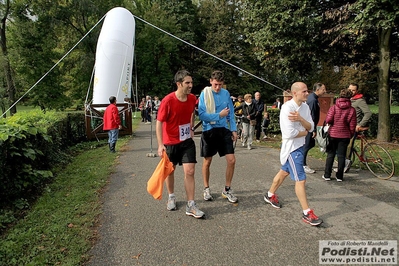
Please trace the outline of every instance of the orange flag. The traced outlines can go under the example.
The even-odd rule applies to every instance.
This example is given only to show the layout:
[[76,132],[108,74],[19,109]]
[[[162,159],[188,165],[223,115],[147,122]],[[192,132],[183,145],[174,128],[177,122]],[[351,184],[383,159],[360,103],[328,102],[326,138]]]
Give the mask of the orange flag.
[[164,152],[163,152],[161,160],[150,178],[147,183],[147,189],[148,193],[152,195],[155,199],[161,200],[162,198],[163,184],[168,175],[173,172],[174,168],[173,169],[173,164],[169,159],[166,153]]

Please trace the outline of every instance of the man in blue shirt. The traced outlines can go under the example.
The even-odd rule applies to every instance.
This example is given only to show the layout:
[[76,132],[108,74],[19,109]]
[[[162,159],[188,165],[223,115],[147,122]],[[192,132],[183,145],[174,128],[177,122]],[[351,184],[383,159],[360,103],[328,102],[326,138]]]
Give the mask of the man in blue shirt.
[[225,156],[227,164],[226,168],[225,187],[222,192],[222,196],[232,203],[234,203],[238,201],[230,189],[232,180],[234,174],[236,158],[235,160],[233,143],[237,138],[237,132],[233,104],[230,97],[230,93],[222,87],[224,83],[224,74],[220,71],[214,71],[211,76],[210,81],[211,87],[205,87],[200,96],[199,100],[198,109],[199,117],[202,122],[203,131],[201,137],[200,150],[201,148],[200,156],[204,158],[202,171],[204,186],[204,200],[208,201],[213,200],[209,187],[210,167],[213,157],[218,152],[220,157]]

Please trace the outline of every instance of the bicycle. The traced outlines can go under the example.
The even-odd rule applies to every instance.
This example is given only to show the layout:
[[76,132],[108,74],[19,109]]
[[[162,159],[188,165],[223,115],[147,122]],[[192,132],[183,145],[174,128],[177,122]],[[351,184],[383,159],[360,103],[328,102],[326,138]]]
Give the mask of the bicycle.
[[[394,162],[391,156],[387,150],[378,144],[374,142],[369,142],[366,137],[363,131],[356,132],[354,137],[352,141],[352,144],[348,158],[350,158],[350,162],[345,172],[348,172],[357,157],[360,162],[366,165],[370,172],[375,176],[381,179],[386,180],[392,177],[394,173],[395,167]],[[361,141],[355,146],[355,139],[359,139]]]
[[241,141],[243,129],[242,122],[242,115],[239,115],[235,114],[236,125],[237,129],[237,138],[234,142],[233,144],[233,148],[235,149],[237,141],[239,138]]

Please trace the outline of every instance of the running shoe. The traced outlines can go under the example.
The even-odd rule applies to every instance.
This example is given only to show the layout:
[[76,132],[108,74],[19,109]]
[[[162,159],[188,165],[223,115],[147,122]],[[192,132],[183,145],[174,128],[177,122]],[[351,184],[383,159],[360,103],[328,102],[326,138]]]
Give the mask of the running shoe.
[[305,165],[306,166],[303,166],[305,173],[312,174],[316,172],[316,171]]
[[172,211],[172,210],[176,210],[176,197],[174,196],[170,197],[169,198],[167,204],[167,210]]
[[204,200],[207,201],[212,201],[213,199],[212,195],[211,194],[209,186],[208,188],[205,188],[203,192]]
[[[344,173],[347,173],[349,170],[350,165],[351,167],[351,160],[347,159],[345,159],[345,162]],[[334,173],[335,172],[338,172],[338,168],[333,168]]]
[[281,204],[279,202],[278,198],[276,194],[274,194],[270,197],[269,198],[267,192],[265,196],[264,194],[264,200],[268,203],[272,205],[273,207],[277,208],[281,208]]
[[322,178],[327,181],[330,181],[332,179],[329,177],[325,177],[323,174]]
[[302,216],[303,221],[311,225],[316,226],[321,224],[322,222],[323,224],[323,220],[318,217],[315,215],[313,210],[310,210],[307,215],[303,214],[303,218]]
[[237,197],[236,197],[232,194],[232,190],[227,190],[229,191],[223,190],[222,193],[222,197],[228,199],[228,201],[232,203],[236,203],[238,201]]
[[192,216],[198,219],[204,217],[205,213],[198,209],[199,208],[195,205],[197,204],[195,202],[192,206],[188,206],[188,203],[186,206],[186,215]]

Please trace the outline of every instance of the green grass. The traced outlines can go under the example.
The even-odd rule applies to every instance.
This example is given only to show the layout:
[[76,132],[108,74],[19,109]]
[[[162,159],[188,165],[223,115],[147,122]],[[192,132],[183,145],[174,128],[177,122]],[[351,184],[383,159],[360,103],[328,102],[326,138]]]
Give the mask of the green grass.
[[[101,211],[99,199],[102,189],[105,185],[115,163],[116,154],[110,153],[104,141],[99,147],[98,142],[85,143],[81,148],[86,151],[76,156],[71,164],[57,174],[55,181],[46,188],[45,192],[30,209],[27,215],[8,231],[0,241],[0,265],[79,265],[88,259],[86,253],[91,247],[96,219]],[[123,146],[130,138],[121,138],[117,146]]]
[[[399,112],[399,106],[392,106],[390,107],[391,113],[392,114],[398,114]],[[372,113],[378,113],[378,109],[379,111],[378,105],[369,105],[369,107]]]
[[[55,172],[56,177],[53,183],[48,185],[43,194],[27,212],[26,216],[1,236],[0,241],[0,265],[81,265],[88,260],[88,252],[92,246],[95,238],[95,230],[96,222],[101,211],[100,196],[115,165],[118,154],[109,153],[106,139],[99,142],[86,142],[74,147],[76,155],[71,163],[65,168]],[[131,137],[126,136],[120,138],[117,143],[117,150],[122,149]],[[133,120],[133,131],[138,127],[138,120]]]

